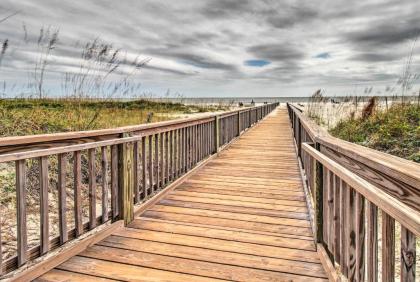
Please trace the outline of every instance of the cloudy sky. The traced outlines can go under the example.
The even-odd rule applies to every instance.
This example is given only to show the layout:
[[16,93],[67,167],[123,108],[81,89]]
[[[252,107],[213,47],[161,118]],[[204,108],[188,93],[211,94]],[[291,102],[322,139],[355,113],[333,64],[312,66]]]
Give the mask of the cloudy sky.
[[[112,44],[113,48],[123,51],[126,57],[150,60],[132,79],[142,84],[138,91],[163,95],[168,89],[187,97],[278,96],[309,96],[318,88],[324,89],[328,95],[360,95],[372,86],[371,94],[383,94],[398,86],[397,82],[403,73],[406,60],[414,46],[410,73],[420,73],[420,43],[414,44],[415,39],[420,33],[420,0],[373,1],[340,1],[220,0],[175,1],[171,0],[93,0],[73,1],[51,0],[0,0],[0,20],[17,11],[17,14],[0,23],[0,41],[8,40],[8,48],[3,56],[0,68],[0,81],[10,89],[15,89],[31,80],[34,65],[39,59],[40,47],[37,43],[41,27],[52,32],[59,29],[59,40],[49,56],[45,79],[50,91],[59,93],[64,73],[76,72],[80,63],[80,47],[96,38]],[[418,81],[414,81],[413,91],[418,91]]]

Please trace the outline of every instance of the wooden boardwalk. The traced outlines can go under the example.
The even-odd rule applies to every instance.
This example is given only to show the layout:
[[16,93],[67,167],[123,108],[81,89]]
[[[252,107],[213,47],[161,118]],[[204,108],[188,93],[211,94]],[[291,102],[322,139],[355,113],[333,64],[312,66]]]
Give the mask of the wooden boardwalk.
[[264,120],[243,135],[235,142],[191,176],[168,195],[137,217],[128,227],[118,229],[110,236],[38,278],[37,281],[218,281],[326,281],[327,277],[316,252],[291,131],[286,109],[277,109]]

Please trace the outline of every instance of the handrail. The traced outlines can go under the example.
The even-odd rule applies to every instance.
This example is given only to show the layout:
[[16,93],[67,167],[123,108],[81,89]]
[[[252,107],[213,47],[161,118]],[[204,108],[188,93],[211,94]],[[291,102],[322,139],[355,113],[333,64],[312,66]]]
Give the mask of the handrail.
[[[412,162],[338,139],[331,136],[302,113],[300,109],[288,104],[289,115],[296,144],[299,162],[303,168],[304,180],[310,192],[313,210],[310,214],[313,215],[315,239],[320,246],[319,251],[329,253],[322,256],[339,266],[340,272],[350,281],[364,281],[366,276],[366,281],[378,281],[378,262],[379,238],[378,233],[382,231],[381,251],[382,255],[381,272],[383,281],[395,281],[395,258],[396,254],[395,241],[395,220],[401,224],[401,238],[400,269],[401,281],[415,281],[416,263],[416,236],[420,236],[420,165]],[[378,229],[378,220],[382,221],[382,230]]]
[[379,208],[398,221],[403,223],[407,228],[417,236],[420,236],[420,213],[402,203],[383,191],[347,169],[316,150],[308,144],[304,143],[302,148],[325,167],[336,175],[368,200],[374,204]]
[[[15,256],[2,260],[2,231],[4,227],[0,225],[0,279],[6,274],[59,247],[102,225],[122,219],[127,224],[134,219],[134,205],[142,204],[175,181],[190,171],[203,161],[216,153],[275,109],[279,103],[274,103],[224,113],[212,114],[198,117],[140,125],[108,129],[15,137],[0,138],[0,164],[14,170],[16,177],[15,183],[16,193],[16,216],[17,248]],[[28,238],[28,210],[27,195],[28,191],[35,195],[39,192],[39,204],[40,218],[39,227],[39,244],[31,245]],[[53,197],[57,200],[58,210],[54,211],[58,221],[58,234],[52,234],[49,217],[52,211],[48,200]],[[69,225],[68,209],[73,209],[74,227]],[[69,190],[73,191],[73,199],[67,200]],[[30,181],[29,176],[36,177],[38,181]],[[82,199],[85,194],[89,199]]]
[[323,147],[322,150],[332,158],[361,177],[379,186],[386,192],[395,197],[416,210],[420,211],[420,174],[420,164],[394,156],[369,148],[333,137],[309,118],[302,113],[299,109],[288,103],[289,115],[300,123],[304,130],[310,137],[310,141],[318,144]]
[[[90,139],[94,139],[107,138],[107,136],[117,136],[121,134],[131,134],[142,131],[154,129],[155,130],[159,129],[164,130],[171,127],[180,126],[194,122],[205,122],[218,116],[220,118],[241,113],[254,112],[266,108],[267,104],[264,105],[219,113],[206,114],[199,117],[194,117],[151,123],[147,124],[124,126],[115,128],[92,130],[68,132],[19,136],[4,137],[0,138],[0,154],[9,150],[9,147],[19,147],[20,144],[24,147],[46,144],[56,143],[78,139],[86,139],[89,143]],[[277,103],[269,104],[267,105],[272,105]]]

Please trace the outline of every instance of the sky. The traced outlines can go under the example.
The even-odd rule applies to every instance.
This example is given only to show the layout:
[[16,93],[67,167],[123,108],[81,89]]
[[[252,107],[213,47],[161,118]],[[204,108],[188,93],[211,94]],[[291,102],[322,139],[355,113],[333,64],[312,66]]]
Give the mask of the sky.
[[[242,0],[206,0],[184,1],[162,0],[89,0],[77,1],[43,0],[0,0],[0,19],[16,14],[0,23],[0,41],[9,45],[1,58],[0,79],[4,93],[13,93],[30,84],[34,77],[35,66],[43,60],[41,55],[46,46],[38,43],[41,28],[45,39],[58,30],[58,40],[48,56],[44,75],[46,94],[51,95],[63,93],[63,81],[67,74],[74,74],[80,71],[82,47],[94,40],[112,44],[112,49],[124,54],[125,61],[111,79],[130,74],[130,79],[137,84],[135,92],[159,96],[169,94],[187,97],[266,97],[309,96],[319,88],[331,96],[354,95],[380,95],[398,93],[401,87],[398,82],[406,69],[408,57],[412,54],[412,60],[408,74],[412,74],[410,94],[419,90],[419,78],[415,75],[420,72],[420,42],[414,42],[420,33],[420,0],[385,1],[369,0],[364,1],[338,0],[318,1]],[[132,74],[129,60],[146,63]]]

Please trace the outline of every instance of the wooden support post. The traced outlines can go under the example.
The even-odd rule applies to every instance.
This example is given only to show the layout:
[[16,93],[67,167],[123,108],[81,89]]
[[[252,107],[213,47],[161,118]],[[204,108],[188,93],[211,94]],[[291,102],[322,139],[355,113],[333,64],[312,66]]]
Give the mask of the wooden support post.
[[219,136],[220,130],[219,125],[219,121],[220,117],[219,116],[215,116],[215,121],[214,119],[215,124],[214,131],[214,145],[215,143],[214,153],[218,153],[219,151],[220,144],[219,141],[220,141]]
[[[134,209],[133,194],[134,190],[133,167],[133,145],[130,143],[125,143],[118,145],[118,188],[119,192],[118,195],[120,206],[119,204],[120,211],[119,213],[120,219],[124,220],[125,225],[129,224],[134,218]],[[123,135],[122,137],[127,137]]]

